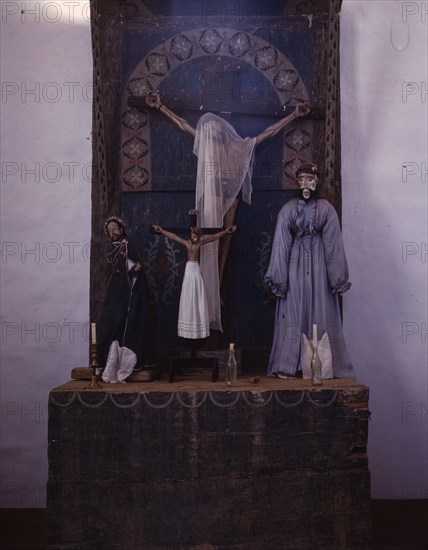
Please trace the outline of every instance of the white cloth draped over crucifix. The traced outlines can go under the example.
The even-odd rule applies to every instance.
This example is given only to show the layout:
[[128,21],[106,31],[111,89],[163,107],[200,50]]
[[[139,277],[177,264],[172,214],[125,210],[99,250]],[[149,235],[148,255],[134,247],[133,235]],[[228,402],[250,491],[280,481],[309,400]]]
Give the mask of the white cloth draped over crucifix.
[[[200,118],[196,130],[193,153],[198,157],[198,162],[196,182],[196,203],[195,207],[199,212],[198,226],[203,227],[222,227],[224,216],[242,188],[242,199],[250,205],[252,191],[251,180],[256,138],[241,138],[230,124],[223,119],[211,113],[207,113]],[[218,258],[218,241],[206,245],[201,248],[200,267],[207,294],[210,324],[210,328],[222,331],[220,297]]]

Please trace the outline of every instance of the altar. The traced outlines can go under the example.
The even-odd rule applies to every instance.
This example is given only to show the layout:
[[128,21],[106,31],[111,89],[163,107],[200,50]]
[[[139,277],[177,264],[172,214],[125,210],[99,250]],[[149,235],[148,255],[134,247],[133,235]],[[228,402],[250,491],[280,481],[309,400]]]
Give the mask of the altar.
[[266,377],[242,376],[235,387],[226,387],[223,381],[213,382],[205,375],[197,379],[168,382],[160,379],[150,383],[106,384],[99,390],[85,390],[88,381],[71,381],[51,391],[49,398],[49,474],[47,504],[49,549],[161,549],[368,550],[370,546],[370,480],[366,450],[369,414],[368,405],[368,388],[352,380],[325,380],[323,386],[315,389],[308,380],[279,380]]

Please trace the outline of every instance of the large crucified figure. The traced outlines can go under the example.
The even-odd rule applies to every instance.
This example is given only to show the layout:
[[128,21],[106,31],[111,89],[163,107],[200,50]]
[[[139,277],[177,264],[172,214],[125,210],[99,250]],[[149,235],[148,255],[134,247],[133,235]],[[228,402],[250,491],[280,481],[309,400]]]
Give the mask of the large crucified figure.
[[[238,203],[237,196],[241,190],[243,200],[250,205],[252,188],[251,183],[253,161],[255,148],[266,139],[273,137],[294,120],[308,114],[311,110],[309,103],[298,104],[293,112],[267,128],[254,138],[241,138],[230,124],[222,118],[210,113],[203,114],[198,122],[197,127],[193,128],[187,121],[173,112],[161,102],[159,93],[151,92],[144,97],[148,106],[158,109],[182,130],[194,136],[194,153],[198,158],[196,185],[195,209],[199,211],[198,227],[222,227],[225,222],[228,226],[233,224]],[[230,244],[230,237],[227,237],[219,265],[218,258],[218,241],[202,248],[200,263],[202,277],[206,287],[211,328],[221,330],[220,285]]]

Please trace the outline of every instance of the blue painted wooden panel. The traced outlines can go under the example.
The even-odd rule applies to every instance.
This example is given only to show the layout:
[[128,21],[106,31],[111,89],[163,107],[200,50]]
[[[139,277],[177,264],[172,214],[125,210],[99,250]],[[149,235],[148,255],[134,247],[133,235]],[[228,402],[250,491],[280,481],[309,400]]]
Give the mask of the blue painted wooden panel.
[[[182,345],[183,341],[176,336],[178,305],[186,256],[184,248],[149,232],[149,228],[155,223],[168,227],[188,227],[188,209],[194,207],[194,192],[196,177],[196,158],[193,154],[193,137],[180,130],[159,112],[153,110],[150,114],[150,129],[152,164],[152,192],[122,193],[122,214],[127,221],[145,266],[155,298],[161,347],[166,348]],[[268,263],[277,215],[281,207],[295,192],[281,190],[281,162],[284,137],[280,134],[273,139],[263,143],[256,152],[253,182],[253,202],[251,206],[241,203],[237,215],[238,232],[234,235],[227,265],[222,293],[223,305],[224,342],[236,341],[239,347],[256,347],[269,348],[272,340],[275,304],[268,298],[262,280]],[[255,136],[278,119],[260,112],[265,104],[275,109],[281,108],[277,95],[261,72],[243,62],[239,68],[229,64],[230,73],[217,74],[207,87],[209,60],[205,57],[184,63],[163,79],[159,88],[162,97],[176,97],[178,103],[185,106],[186,98],[194,105],[204,106],[217,102],[214,92],[217,86],[222,101],[232,112],[230,122],[241,136]],[[312,29],[283,29],[259,28],[255,33],[286,55],[295,66],[310,94],[312,89]],[[178,33],[179,29],[166,29],[141,32],[135,29],[123,33],[123,91],[130,74],[142,58],[161,42]],[[195,127],[202,111],[180,110],[180,114]],[[213,56],[211,65],[215,68],[221,62]],[[235,111],[249,110],[249,114]]]

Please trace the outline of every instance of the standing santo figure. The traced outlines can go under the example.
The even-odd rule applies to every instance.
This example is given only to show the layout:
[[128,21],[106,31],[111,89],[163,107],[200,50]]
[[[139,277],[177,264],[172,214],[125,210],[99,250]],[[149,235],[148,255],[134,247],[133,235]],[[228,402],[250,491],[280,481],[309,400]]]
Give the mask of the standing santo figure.
[[110,266],[110,276],[108,281],[101,313],[98,322],[98,352],[103,381],[112,383],[123,382],[134,371],[151,369],[156,366],[155,351],[153,345],[153,338],[149,316],[149,308],[148,287],[143,267],[132,242],[126,234],[125,224],[120,218],[113,216],[107,219],[104,225],[105,234],[110,238],[110,244],[107,255],[107,260]]
[[[245,202],[251,204],[252,187],[251,182],[255,148],[265,140],[274,136],[294,120],[308,114],[311,109],[309,103],[303,103],[296,106],[294,112],[270,126],[254,138],[242,138],[228,122],[212,113],[206,113],[200,117],[196,128],[192,127],[186,120],[178,116],[162,103],[157,92],[148,93],[145,99],[148,105],[159,110],[182,130],[194,136],[194,153],[198,158],[196,185],[195,208],[199,211],[198,227],[223,227],[226,213],[236,207],[236,198],[240,191]],[[206,288],[209,312],[210,328],[222,331],[221,316],[220,283],[219,271],[223,271],[224,263],[219,268],[218,257],[218,241],[201,250],[201,274]],[[233,223],[233,218],[226,223]],[[224,262],[228,252],[223,257]]]
[[158,225],[154,225],[153,230],[158,233],[162,234],[166,237],[183,245],[187,248],[188,259],[186,264],[180,299],[177,336],[190,339],[201,339],[210,336],[210,326],[208,305],[205,287],[200,271],[199,260],[201,248],[206,244],[214,242],[225,235],[230,234],[236,231],[236,226],[229,226],[224,230],[209,236],[203,237],[201,228],[191,227],[191,236],[189,240],[183,239],[177,235],[164,229]]
[[323,378],[354,378],[354,373],[345,344],[337,294],[346,292],[352,286],[348,279],[348,269],[338,217],[334,208],[327,200],[315,198],[318,179],[318,167],[311,163],[304,163],[297,169],[296,176],[300,190],[298,198],[288,201],[282,208],[278,216],[270,262],[265,281],[277,299],[274,336],[267,374],[282,378],[293,377],[302,372],[304,378],[311,378],[310,363],[312,352],[309,341],[312,337],[313,323],[317,324]]

